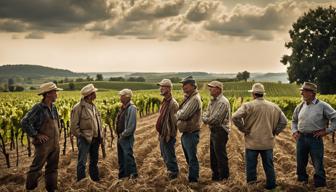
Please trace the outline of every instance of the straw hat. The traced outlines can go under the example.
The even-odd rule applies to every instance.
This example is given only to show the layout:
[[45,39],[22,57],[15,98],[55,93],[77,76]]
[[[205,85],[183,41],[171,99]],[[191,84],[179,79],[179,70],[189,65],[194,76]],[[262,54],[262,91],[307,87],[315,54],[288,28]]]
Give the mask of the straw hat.
[[63,89],[57,87],[55,83],[51,82],[49,82],[47,83],[41,84],[38,91],[38,95],[43,95],[43,94],[54,90],[58,91],[62,91]]
[[124,89],[120,91],[119,92],[120,97],[121,96],[125,95],[127,97],[132,97],[133,94],[131,89]]
[[98,91],[98,89],[93,86],[95,85],[91,84],[87,84],[89,85],[84,86],[81,90],[80,92],[83,98],[84,97],[85,97],[89,95],[94,92]]
[[251,90],[248,90],[248,92],[256,93],[261,94],[265,94],[265,90],[263,84],[259,83],[255,83],[255,85],[254,83]]

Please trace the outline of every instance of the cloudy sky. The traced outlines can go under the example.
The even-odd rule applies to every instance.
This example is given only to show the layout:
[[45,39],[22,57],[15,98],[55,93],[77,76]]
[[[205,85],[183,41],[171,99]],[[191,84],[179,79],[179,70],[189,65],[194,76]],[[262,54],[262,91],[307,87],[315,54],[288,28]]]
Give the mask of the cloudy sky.
[[294,21],[310,9],[320,6],[336,5],[332,0],[280,0],[276,1],[266,0],[28,0],[0,0],[0,64],[36,64],[53,67],[69,69],[78,72],[146,71],[151,72],[202,71],[220,73],[229,73],[247,70],[251,72],[285,72],[287,67],[280,63],[280,59],[283,54],[290,53],[284,47],[285,42],[289,40],[288,31]]

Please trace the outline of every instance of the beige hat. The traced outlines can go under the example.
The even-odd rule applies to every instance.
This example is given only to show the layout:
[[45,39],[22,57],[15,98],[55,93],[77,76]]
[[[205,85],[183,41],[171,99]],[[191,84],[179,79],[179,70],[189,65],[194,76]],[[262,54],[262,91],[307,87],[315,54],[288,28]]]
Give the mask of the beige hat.
[[120,97],[121,96],[125,95],[127,97],[132,97],[133,94],[131,89],[124,89],[120,91],[119,92]]
[[98,89],[93,86],[95,85],[91,84],[87,84],[89,85],[84,86],[81,90],[80,92],[83,98],[84,97],[85,97],[89,95],[94,92],[98,91]]
[[259,83],[255,83],[255,85],[254,83],[251,90],[248,90],[248,92],[256,93],[261,94],[265,94],[265,90],[263,84]]
[[156,84],[160,86],[173,87],[173,85],[170,79],[162,79],[162,81]]
[[49,82],[47,83],[41,84],[38,92],[38,95],[43,95],[43,94],[54,90],[58,91],[62,91],[63,89],[57,87],[55,83],[51,82]]
[[306,90],[313,91],[315,94],[317,91],[317,85],[313,83],[309,82],[304,82],[304,83],[300,89],[301,90]]
[[218,81],[212,81],[207,85],[210,87],[216,87],[222,90],[223,90],[223,83],[222,83]]

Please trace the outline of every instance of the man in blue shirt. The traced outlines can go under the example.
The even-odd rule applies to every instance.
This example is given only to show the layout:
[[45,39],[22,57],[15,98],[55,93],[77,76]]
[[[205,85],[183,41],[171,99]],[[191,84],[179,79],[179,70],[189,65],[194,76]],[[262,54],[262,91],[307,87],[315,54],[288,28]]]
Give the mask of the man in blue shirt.
[[295,108],[292,119],[292,132],[293,136],[297,142],[297,173],[299,182],[308,183],[308,176],[306,171],[306,167],[308,162],[308,155],[310,155],[312,160],[315,171],[314,178],[314,183],[315,187],[322,187],[326,186],[326,179],[323,161],[324,153],[323,136],[335,131],[336,127],[336,112],[330,105],[325,102],[321,101],[316,98],[317,87],[314,83],[305,82],[301,88],[301,93],[303,102]]

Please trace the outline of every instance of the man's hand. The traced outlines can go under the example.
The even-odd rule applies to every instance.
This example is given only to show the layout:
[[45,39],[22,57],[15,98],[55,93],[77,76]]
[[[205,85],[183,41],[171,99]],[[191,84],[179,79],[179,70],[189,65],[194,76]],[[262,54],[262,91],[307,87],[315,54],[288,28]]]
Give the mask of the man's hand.
[[48,142],[49,137],[43,134],[40,133],[35,136],[36,142],[36,144],[42,144],[46,142],[47,140]]
[[325,128],[323,129],[321,129],[313,132],[314,137],[323,137],[327,135],[329,133],[327,133]]
[[300,136],[300,132],[299,131],[295,131],[297,132],[293,133],[293,135],[292,135],[295,140],[297,141],[298,140]]

